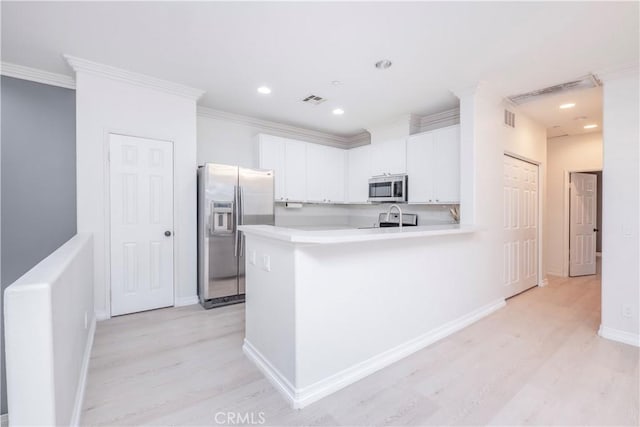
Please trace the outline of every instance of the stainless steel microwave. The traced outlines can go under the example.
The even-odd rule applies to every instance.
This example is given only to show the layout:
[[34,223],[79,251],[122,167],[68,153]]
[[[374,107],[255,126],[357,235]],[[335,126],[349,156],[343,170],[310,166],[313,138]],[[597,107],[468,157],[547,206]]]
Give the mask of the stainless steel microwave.
[[398,174],[396,175],[390,175],[376,176],[369,179],[369,189],[368,202],[407,202],[408,184],[408,178],[406,174]]

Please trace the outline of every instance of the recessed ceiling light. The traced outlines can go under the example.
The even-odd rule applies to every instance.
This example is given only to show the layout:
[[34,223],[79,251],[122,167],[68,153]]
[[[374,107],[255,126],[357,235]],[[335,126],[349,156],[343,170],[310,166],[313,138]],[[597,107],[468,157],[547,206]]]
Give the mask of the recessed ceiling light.
[[271,93],[271,89],[268,87],[266,86],[262,86],[257,89],[257,91],[261,94],[269,94]]
[[584,129],[591,129],[596,128],[599,126],[596,124],[588,124],[590,125],[586,125],[585,124]]
[[375,67],[379,69],[388,69],[390,66],[391,68],[392,63],[391,61],[387,59],[383,59],[375,63]]
[[344,114],[344,110],[340,108],[337,108],[332,111],[334,115],[342,115]]
[[558,107],[561,109],[567,109],[575,107],[576,104],[574,103],[564,103],[566,104],[562,104]]

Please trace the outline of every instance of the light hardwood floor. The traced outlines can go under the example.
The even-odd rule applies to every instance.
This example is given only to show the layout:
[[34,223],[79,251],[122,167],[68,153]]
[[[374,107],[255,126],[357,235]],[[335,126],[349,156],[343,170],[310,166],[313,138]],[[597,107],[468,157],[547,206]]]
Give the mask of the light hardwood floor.
[[509,300],[505,308],[459,332],[302,410],[292,410],[281,396],[243,355],[244,305],[237,305],[206,311],[194,306],[153,311],[115,318],[98,324],[91,359],[82,425],[222,425],[233,414],[252,416],[256,424],[263,419],[269,425],[639,425],[639,349],[607,340],[596,335],[600,320],[600,282],[598,276],[569,279],[551,278],[549,287],[533,289]]

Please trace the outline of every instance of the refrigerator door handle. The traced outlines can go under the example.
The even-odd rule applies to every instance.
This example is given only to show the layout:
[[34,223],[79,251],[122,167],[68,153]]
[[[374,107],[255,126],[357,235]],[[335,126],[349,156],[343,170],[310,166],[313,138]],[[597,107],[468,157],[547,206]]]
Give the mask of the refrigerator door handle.
[[[244,222],[244,190],[242,186],[238,186],[239,194],[239,213],[238,224],[243,226]],[[239,251],[240,255],[238,256],[243,257],[244,255],[244,234],[239,230],[238,235],[240,249]]]
[[235,219],[233,228],[234,236],[234,257],[238,257],[238,236],[239,232],[237,228],[239,224],[239,209],[240,209],[238,201],[238,191],[239,187],[234,185],[234,213]]

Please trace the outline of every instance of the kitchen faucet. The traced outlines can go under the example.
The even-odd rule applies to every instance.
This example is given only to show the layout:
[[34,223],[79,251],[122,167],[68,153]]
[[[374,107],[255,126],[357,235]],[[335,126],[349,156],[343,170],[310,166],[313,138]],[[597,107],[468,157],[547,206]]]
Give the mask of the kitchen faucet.
[[399,216],[399,228],[402,228],[403,222],[402,211],[400,207],[396,204],[392,204],[391,206],[390,204],[388,211],[386,215],[386,221],[389,222],[391,211],[394,207],[397,209]]

